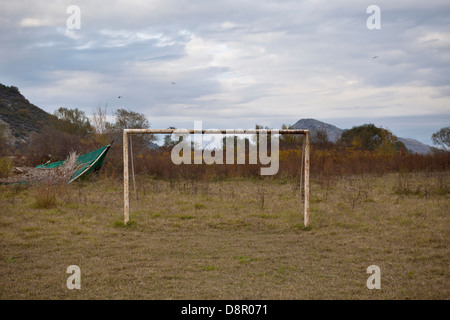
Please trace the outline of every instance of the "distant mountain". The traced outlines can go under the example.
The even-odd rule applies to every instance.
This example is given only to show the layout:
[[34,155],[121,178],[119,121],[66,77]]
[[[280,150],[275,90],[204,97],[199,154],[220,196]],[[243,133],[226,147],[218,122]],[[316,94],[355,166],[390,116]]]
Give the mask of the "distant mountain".
[[430,146],[424,144],[414,139],[398,137],[398,141],[402,142],[409,151],[412,152],[420,154],[427,154],[432,152]]
[[[339,139],[341,135],[345,130],[337,127],[333,125],[322,122],[315,119],[302,119],[298,121],[293,125],[293,129],[305,129],[310,130],[311,138],[313,142],[318,131],[322,131],[327,132],[328,140],[334,143]],[[425,154],[431,153],[431,148],[427,145],[420,142],[414,139],[398,137],[399,141],[404,143],[407,149],[412,153]]]
[[310,131],[311,141],[314,141],[316,135],[318,131],[326,132],[329,141],[335,143],[340,137],[344,130],[337,127],[333,125],[329,124],[313,119],[302,119],[293,124],[293,129],[306,129]]
[[13,145],[17,145],[26,141],[31,133],[38,132],[44,127],[51,124],[56,118],[55,116],[49,114],[43,110],[32,104],[22,95],[17,87],[0,84],[0,124],[6,125],[6,132],[8,141]]

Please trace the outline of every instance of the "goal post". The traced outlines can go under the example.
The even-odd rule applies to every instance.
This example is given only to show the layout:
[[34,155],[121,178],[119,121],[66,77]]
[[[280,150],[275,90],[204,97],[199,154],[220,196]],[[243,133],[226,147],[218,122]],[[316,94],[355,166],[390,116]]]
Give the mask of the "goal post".
[[126,225],[129,221],[129,212],[130,208],[129,201],[129,151],[128,135],[137,134],[170,134],[180,132],[192,134],[226,134],[230,135],[247,134],[258,134],[261,132],[269,134],[297,134],[304,135],[302,149],[300,183],[299,200],[300,206],[299,210],[301,215],[302,195],[302,184],[304,188],[304,200],[303,204],[304,220],[304,224],[307,228],[309,224],[309,215],[310,173],[310,151],[309,130],[297,129],[247,129],[243,130],[239,129],[123,129],[123,169],[124,197],[124,224]]

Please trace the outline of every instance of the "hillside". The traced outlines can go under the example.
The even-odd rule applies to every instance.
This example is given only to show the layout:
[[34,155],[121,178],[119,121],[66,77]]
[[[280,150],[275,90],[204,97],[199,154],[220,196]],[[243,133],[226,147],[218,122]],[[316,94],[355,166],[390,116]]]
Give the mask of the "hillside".
[[306,129],[310,131],[311,138],[313,142],[318,131],[323,131],[327,133],[328,140],[334,143],[339,139],[341,135],[344,130],[337,127],[333,125],[329,124],[313,119],[302,119],[293,124],[293,129]]
[[[345,130],[337,127],[333,125],[329,124],[313,119],[302,119],[298,121],[293,125],[293,129],[306,129],[310,130],[311,136],[311,140],[314,141],[316,133],[319,131],[323,131],[326,132],[329,140],[334,143],[338,140],[341,135]],[[429,146],[422,143],[414,139],[398,137],[398,140],[403,143],[410,152],[421,154],[427,154],[431,152],[431,148]]]
[[413,152],[421,154],[427,154],[432,152],[430,146],[424,144],[414,139],[398,137],[398,140],[403,143],[407,149]]
[[10,142],[10,144],[16,146],[27,141],[27,139],[32,133],[42,131],[40,130],[55,120],[55,117],[36,106],[32,104],[22,95],[17,87],[0,84],[0,124],[6,125],[6,130],[7,138]]

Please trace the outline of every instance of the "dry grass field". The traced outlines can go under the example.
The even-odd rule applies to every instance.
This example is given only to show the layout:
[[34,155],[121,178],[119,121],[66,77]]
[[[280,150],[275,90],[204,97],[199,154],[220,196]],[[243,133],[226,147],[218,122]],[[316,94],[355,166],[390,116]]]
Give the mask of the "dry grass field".
[[[120,181],[111,179],[94,179],[60,187],[0,186],[0,299],[288,299],[450,299],[449,250],[450,246],[449,171],[432,173],[404,173],[358,176],[341,178],[317,177],[311,182],[311,224],[307,229],[303,225],[303,217],[299,210],[297,181],[266,179],[243,179],[216,181],[162,180],[139,176],[137,181],[138,197],[137,210],[131,193],[131,224],[123,225],[123,189]],[[66,268],[75,264],[81,268],[81,290],[68,290]],[[365,284],[370,275],[365,271],[371,264],[381,267],[381,290],[369,290]]]

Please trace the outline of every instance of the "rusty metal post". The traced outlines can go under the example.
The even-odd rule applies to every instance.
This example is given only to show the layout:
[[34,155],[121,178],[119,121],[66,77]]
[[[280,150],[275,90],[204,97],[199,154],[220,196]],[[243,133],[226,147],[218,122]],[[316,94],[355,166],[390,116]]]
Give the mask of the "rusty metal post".
[[125,226],[128,223],[129,219],[129,179],[128,158],[129,158],[128,153],[128,142],[127,129],[123,130],[123,154],[124,176],[124,222]]
[[305,134],[305,188],[304,193],[305,191],[305,197],[304,202],[305,200],[304,211],[304,225],[307,227],[309,224],[309,201],[310,185],[309,181],[310,167],[310,146],[309,135],[309,131],[306,131]]

